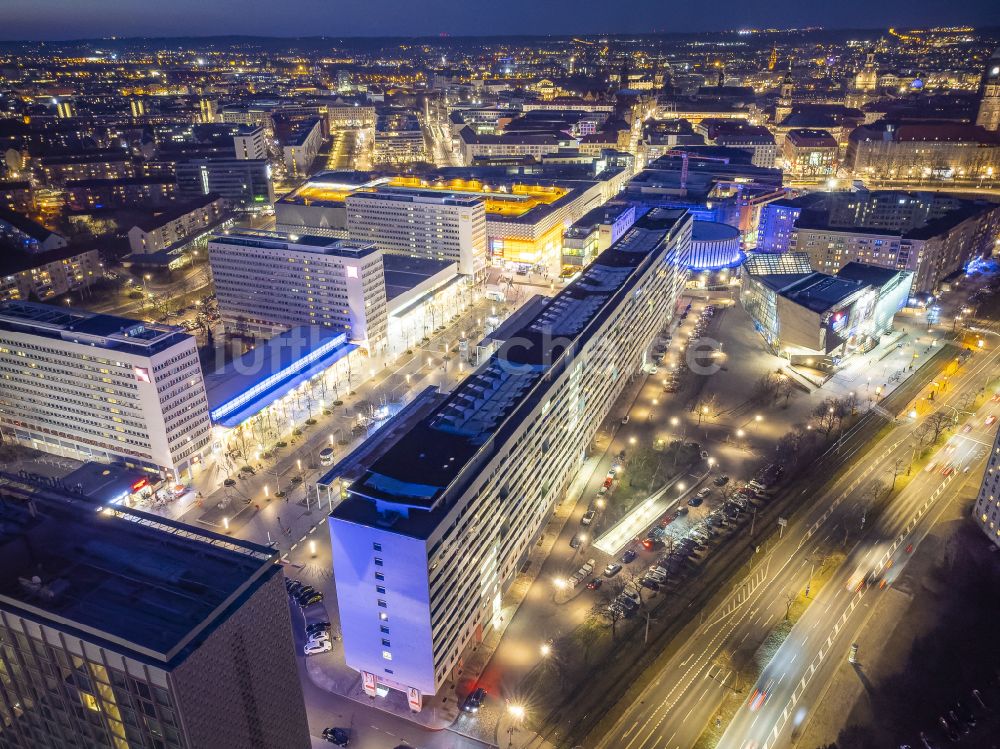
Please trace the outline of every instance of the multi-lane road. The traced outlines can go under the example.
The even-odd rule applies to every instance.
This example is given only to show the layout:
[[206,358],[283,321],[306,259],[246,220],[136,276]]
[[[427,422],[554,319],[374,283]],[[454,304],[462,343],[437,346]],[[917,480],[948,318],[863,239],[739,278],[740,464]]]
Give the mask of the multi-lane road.
[[[625,749],[680,749],[693,746],[709,722],[715,720],[726,693],[738,687],[747,698],[724,734],[720,747],[773,747],[788,738],[797,714],[826,680],[825,665],[845,656],[850,634],[862,619],[865,596],[877,594],[878,586],[848,586],[848,581],[870,565],[872,572],[892,561],[889,574],[905,561],[907,546],[917,543],[935,515],[962,482],[980,468],[992,439],[983,421],[991,409],[1000,410],[987,396],[966,433],[961,431],[938,449],[935,472],[921,471],[876,517],[866,517],[873,483],[889,483],[897,461],[911,462],[916,424],[904,418],[874,446],[861,466],[840,476],[811,509],[786,527],[780,539],[761,557],[728,597],[704,617],[702,626],[681,646],[641,695],[626,706],[620,720],[592,746]],[[737,685],[727,654],[755,648],[786,615],[789,596],[804,591],[816,563],[832,549],[847,552],[847,559],[812,602],[754,685]],[[951,379],[951,389],[936,400],[937,407],[946,411],[967,393],[979,391],[997,372],[1000,349],[973,356]],[[955,468],[949,476],[942,475],[949,465]]]

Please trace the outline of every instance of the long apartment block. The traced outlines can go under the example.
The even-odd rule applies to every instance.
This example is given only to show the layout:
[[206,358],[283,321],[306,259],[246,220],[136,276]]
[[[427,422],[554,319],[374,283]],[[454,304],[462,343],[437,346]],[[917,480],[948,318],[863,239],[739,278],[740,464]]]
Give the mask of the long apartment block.
[[464,650],[498,622],[503,595],[568,484],[582,464],[588,446],[629,379],[641,365],[651,342],[672,316],[685,281],[692,222],[685,212],[654,209],[558,294],[428,415],[409,429],[350,487],[347,499],[330,514],[334,568],[347,664],[365,675],[365,683],[405,691],[411,699],[439,691],[459,663]]
[[118,461],[179,477],[203,454],[210,440],[211,423],[195,338],[178,327],[152,324],[131,319],[35,303],[14,301],[0,304],[0,428],[8,438],[36,449],[84,460]]
[[227,329],[266,338],[300,325],[315,325],[345,333],[350,340],[370,349],[384,347],[387,331],[387,309],[384,268],[381,251],[370,243],[352,243],[325,237],[247,230],[214,235],[207,244],[221,317]]

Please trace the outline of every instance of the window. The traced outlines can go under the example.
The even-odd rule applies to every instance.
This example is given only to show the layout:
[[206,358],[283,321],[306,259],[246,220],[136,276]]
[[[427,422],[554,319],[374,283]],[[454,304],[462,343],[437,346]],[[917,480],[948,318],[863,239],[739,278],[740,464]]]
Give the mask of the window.
[[392,656],[391,652],[387,650],[383,650],[382,655],[383,659],[390,661],[392,660]]
[[383,612],[379,612],[379,617],[381,621],[388,621],[388,617],[387,613]]
[[386,647],[390,647],[391,645],[391,641],[385,638],[382,638],[381,641],[383,646]]
[[380,543],[374,542],[373,543],[373,550],[377,552],[381,552],[382,551],[382,547]]
[[381,572],[376,572],[375,575],[375,579],[378,581],[384,581],[385,579],[384,574]]
[[380,567],[383,566],[383,561],[381,558],[377,557],[374,560],[375,565]]
[[377,603],[380,608],[387,608],[387,602],[383,599],[378,599]]
[[386,592],[386,588],[383,586],[376,586],[376,589],[377,593],[382,594],[384,595]]
[[390,632],[389,626],[381,625],[380,628],[381,633],[384,634],[388,635]]

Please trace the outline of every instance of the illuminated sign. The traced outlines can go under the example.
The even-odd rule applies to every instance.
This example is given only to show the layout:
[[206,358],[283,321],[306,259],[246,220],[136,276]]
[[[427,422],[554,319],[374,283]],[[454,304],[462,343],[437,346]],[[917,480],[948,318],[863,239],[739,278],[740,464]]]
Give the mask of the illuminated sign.
[[149,483],[148,479],[144,477],[139,479],[131,484],[131,489],[133,493],[138,491],[146,487]]
[[134,375],[138,382],[151,383],[151,380],[148,369],[139,367],[133,367]]

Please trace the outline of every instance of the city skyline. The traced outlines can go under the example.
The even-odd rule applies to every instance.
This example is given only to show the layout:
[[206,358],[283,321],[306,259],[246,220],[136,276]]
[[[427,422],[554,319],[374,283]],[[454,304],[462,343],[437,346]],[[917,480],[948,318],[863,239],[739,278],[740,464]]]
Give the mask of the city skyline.
[[0,41],[0,745],[9,748],[307,749],[867,749],[983,746],[1000,733],[1000,596],[1000,346],[1000,30],[987,3],[734,3],[456,3],[203,2],[41,0],[0,8],[0,34],[79,38],[75,42]]
[[484,12],[482,3],[438,0],[415,4],[399,0],[387,0],[379,4],[380,13],[372,13],[369,5],[349,3],[335,10],[321,0],[296,0],[278,5],[261,0],[204,4],[195,0],[172,2],[170,18],[163,17],[160,5],[144,0],[115,0],[103,3],[98,11],[70,0],[16,0],[0,10],[0,41],[100,39],[110,36],[143,38],[219,36],[304,37],[402,37],[600,34],[721,32],[749,28],[793,29],[807,27],[868,30],[895,26],[988,26],[1000,23],[994,4],[988,0],[971,0],[963,4],[958,15],[953,7],[930,0],[892,0],[876,4],[856,0],[835,4],[781,2],[748,4],[737,0],[718,0],[708,22],[700,6],[678,1],[632,0],[625,8],[597,0],[574,3],[572,16],[568,18],[563,5],[514,0],[504,4],[504,13]]

